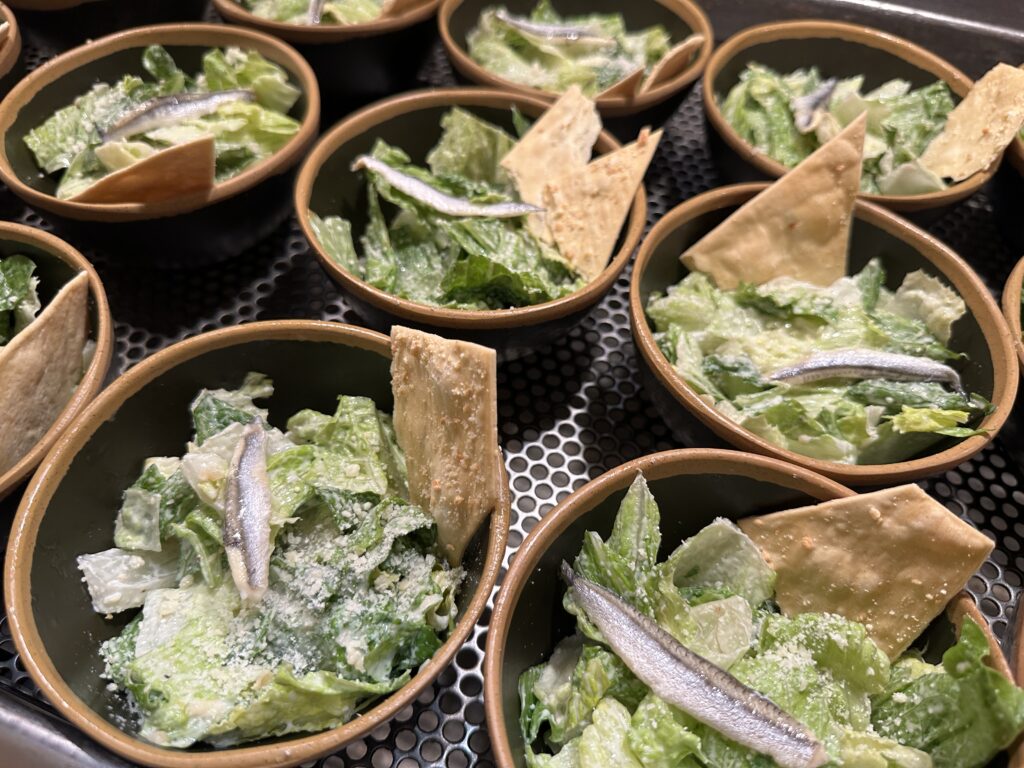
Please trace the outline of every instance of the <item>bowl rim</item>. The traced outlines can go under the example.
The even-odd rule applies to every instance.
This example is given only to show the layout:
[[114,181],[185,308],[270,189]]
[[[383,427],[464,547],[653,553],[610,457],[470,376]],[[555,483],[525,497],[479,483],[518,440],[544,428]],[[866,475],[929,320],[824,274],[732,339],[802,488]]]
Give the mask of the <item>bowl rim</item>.
[[1024,341],[1021,336],[1022,330],[1021,316],[1022,304],[1021,297],[1024,286],[1024,256],[1016,264],[1008,277],[1001,296],[1001,305],[1004,317],[1009,328],[1016,354],[1021,366],[1024,367]]
[[292,43],[307,45],[330,44],[357,38],[376,36],[398,31],[427,20],[436,13],[440,0],[422,0],[399,15],[354,24],[308,25],[276,21],[260,17],[243,7],[235,0],[213,0],[213,5],[225,21],[258,29]]
[[[622,231],[622,245],[599,275],[578,290],[562,298],[528,306],[494,310],[463,310],[433,306],[398,297],[377,288],[341,267],[325,252],[310,224],[309,211],[313,188],[325,163],[349,141],[374,129],[383,121],[404,117],[425,109],[449,106],[500,108],[514,106],[538,113],[547,109],[551,103],[533,96],[491,88],[458,87],[452,88],[415,90],[379,101],[350,115],[323,135],[303,162],[295,182],[294,195],[295,213],[302,232],[321,265],[333,281],[362,301],[403,320],[428,326],[465,331],[527,327],[567,316],[597,303],[611,288],[638,246],[646,222],[647,204],[644,183],[639,184]],[[603,129],[594,147],[612,151],[622,146],[607,129]]]
[[[714,31],[708,15],[695,0],[646,0],[662,5],[683,21],[693,33],[704,35],[704,41],[699,52],[690,65],[672,78],[635,98],[616,96],[598,98],[595,102],[602,115],[619,117],[636,114],[667,100],[697,80],[709,62],[715,43]],[[449,57],[458,72],[474,83],[499,88],[520,95],[538,97],[552,104],[561,95],[517,83],[492,73],[472,59],[467,51],[455,41],[450,29],[450,18],[465,0],[441,0],[438,16],[439,33]]]
[[102,389],[113,353],[113,321],[104,287],[98,274],[90,262],[70,244],[52,234],[29,226],[11,222],[0,222],[0,242],[15,242],[33,246],[80,272],[88,274],[90,299],[94,302],[98,322],[96,328],[90,328],[89,338],[96,344],[93,356],[73,394],[50,427],[28,452],[6,472],[0,473],[0,499],[4,498],[40,463],[59,437],[85,407]]
[[488,629],[483,665],[484,690],[483,697],[487,725],[496,765],[502,768],[513,768],[515,764],[504,722],[502,698],[502,671],[505,648],[508,642],[512,617],[526,583],[537,575],[537,563],[553,542],[572,524],[613,493],[629,486],[637,472],[643,472],[648,479],[660,479],[688,474],[710,474],[717,473],[739,475],[806,492],[819,492],[822,498],[840,498],[854,495],[854,491],[816,472],[770,457],[734,450],[710,448],[691,448],[664,451],[637,458],[605,472],[575,491],[544,516],[519,547],[496,597]]
[[[779,178],[789,170],[783,165],[747,143],[726,120],[715,95],[714,82],[721,71],[736,55],[755,45],[779,41],[813,38],[834,38],[881,50],[926,71],[947,84],[952,92],[962,99],[973,85],[973,81],[963,72],[941,57],[906,39],[867,25],[816,19],[800,19],[751,26],[736,33],[716,49],[705,69],[702,79],[702,97],[706,116],[715,133],[745,162],[770,178]],[[911,195],[891,195],[859,193],[859,198],[900,211],[917,212],[950,205],[978,191],[996,173],[1002,157],[1001,152],[990,166],[966,179],[934,192]]]
[[[106,222],[138,221],[178,215],[209,207],[248,191],[272,176],[282,174],[298,163],[316,137],[319,128],[320,98],[318,83],[312,68],[296,50],[286,43],[262,32],[241,27],[202,23],[173,23],[139,27],[105,36],[61,54],[30,73],[17,84],[0,104],[0,179],[19,197],[31,205],[70,219]],[[13,169],[7,154],[6,143],[7,135],[22,109],[33,100],[41,88],[51,85],[67,74],[124,50],[144,47],[150,44],[158,44],[199,48],[237,45],[254,49],[285,69],[295,79],[306,101],[306,112],[295,135],[279,150],[230,179],[215,185],[210,193],[148,203],[99,204],[63,200],[34,188],[24,182]]]
[[139,363],[109,386],[58,440],[31,481],[20,504],[13,524],[4,567],[4,600],[12,636],[25,666],[49,702],[67,719],[90,738],[127,759],[156,768],[252,768],[294,765],[331,753],[350,741],[366,736],[381,723],[389,721],[433,683],[469,637],[490,596],[502,565],[512,507],[507,472],[502,462],[499,504],[491,515],[485,559],[478,584],[464,612],[443,644],[406,685],[340,727],[311,734],[297,734],[273,744],[237,747],[205,752],[167,749],[152,745],[119,729],[86,705],[73,691],[54,666],[39,635],[33,611],[30,583],[36,538],[46,507],[64,476],[67,466],[103,423],[113,416],[124,401],[181,363],[212,351],[250,342],[272,340],[327,342],[367,350],[390,358],[390,341],[387,336],[359,327],[334,322],[311,320],[279,320],[248,323],[204,333],[170,346]]
[[6,3],[0,1],[0,21],[5,21],[9,24],[10,30],[7,39],[0,48],[0,77],[9,73],[15,66],[22,52],[22,38],[19,24],[12,8]]
[[734,447],[776,457],[850,485],[889,485],[921,478],[954,467],[971,457],[992,441],[1010,414],[1017,390],[1019,373],[1009,330],[988,289],[970,266],[950,248],[933,236],[883,207],[861,200],[856,201],[855,216],[914,247],[959,294],[978,323],[992,359],[994,411],[986,416],[979,425],[988,430],[988,434],[972,436],[936,453],[895,463],[875,465],[850,465],[807,457],[768,442],[732,421],[699,397],[674,369],[658,348],[647,320],[640,294],[641,277],[662,240],[684,223],[701,214],[741,204],[769,186],[770,182],[753,182],[722,187],[698,195],[670,210],[650,231],[642,244],[634,265],[629,292],[629,311],[633,337],[643,361],[650,369],[661,386],[682,406],[718,436]]

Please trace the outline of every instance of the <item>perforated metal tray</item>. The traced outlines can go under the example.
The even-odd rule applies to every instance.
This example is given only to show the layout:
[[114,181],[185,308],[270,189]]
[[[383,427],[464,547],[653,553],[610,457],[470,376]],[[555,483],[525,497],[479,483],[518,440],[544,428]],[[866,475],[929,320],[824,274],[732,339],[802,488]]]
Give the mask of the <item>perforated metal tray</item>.
[[[542,516],[569,493],[607,469],[643,454],[675,447],[665,426],[641,390],[627,313],[628,269],[589,318],[560,342],[499,368],[499,409],[501,437],[515,494],[507,560]],[[91,257],[106,285],[116,325],[117,342],[113,373],[120,373],[153,352],[185,337],[231,324],[284,317],[310,317],[361,323],[311,255],[294,221],[289,221],[257,248],[230,262],[195,272],[148,271],[93,251],[86,242],[73,243]],[[747,25],[777,18],[817,15],[852,20],[890,29],[936,49],[975,77],[997,60],[1016,61],[1024,50],[1024,10],[996,0],[971,6],[978,19],[999,19],[999,23],[964,22],[940,12],[957,8],[951,0],[905,0],[898,6],[873,0],[783,0],[755,3],[708,0],[705,4],[721,37]],[[368,737],[315,764],[327,768],[443,766],[492,766],[481,695],[481,663],[490,610],[452,664],[418,702]],[[1014,606],[1024,583],[1024,477],[1014,457],[1022,446],[1002,437],[973,460],[922,483],[926,490],[996,540],[997,549],[968,586],[1005,648],[1009,648]],[[17,751],[17,740],[46,742],[46,757],[33,755],[31,765],[123,765],[58,720],[20,664],[4,618],[0,616],[0,742],[5,766]],[[689,95],[669,124],[647,178],[650,224],[679,202],[721,184],[707,150],[699,88]],[[984,192],[963,203],[930,228],[979,270],[991,289],[998,293],[1015,260],[995,228],[990,197]],[[0,188],[0,217],[49,229],[48,223]],[[425,86],[454,84],[453,73],[439,45],[422,75]],[[0,537],[5,538],[19,496],[15,494],[0,505]],[[29,40],[28,63],[33,68],[54,52],[33,47]]]

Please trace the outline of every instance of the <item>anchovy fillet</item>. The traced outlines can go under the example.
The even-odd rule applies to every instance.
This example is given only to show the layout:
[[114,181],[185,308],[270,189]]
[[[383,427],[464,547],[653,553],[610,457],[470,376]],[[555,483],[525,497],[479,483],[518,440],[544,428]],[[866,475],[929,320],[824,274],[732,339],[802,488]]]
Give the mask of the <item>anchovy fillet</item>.
[[103,135],[103,142],[117,141],[138,134],[179,123],[184,120],[192,119],[211,114],[224,104],[238,102],[254,102],[256,97],[253,91],[245,89],[235,89],[208,93],[184,93],[155,98],[144,103],[115,122]]
[[320,23],[325,0],[310,0],[307,15],[307,22],[312,25],[315,25]]
[[612,592],[573,572],[568,564],[562,563],[562,572],[577,602],[626,666],[658,696],[737,743],[770,757],[783,768],[816,768],[825,764],[829,758],[823,746],[805,726],[762,695],[743,684],[727,672],[686,648],[655,623],[628,605]]
[[246,425],[233,455],[227,480],[223,528],[223,541],[233,579],[243,600],[258,602],[267,590],[271,551],[270,540],[271,494],[267,469],[267,445],[266,432],[258,419]]
[[800,133],[808,133],[815,129],[839,81],[835,78],[829,78],[808,94],[791,99],[791,108],[794,114],[795,126]]
[[554,42],[591,42],[611,45],[615,42],[613,38],[600,34],[592,27],[569,24],[549,23],[536,22],[523,17],[510,14],[503,8],[495,12],[495,17],[503,23],[523,33]]
[[439,212],[452,217],[514,218],[544,211],[543,208],[520,202],[507,202],[488,204],[480,204],[461,198],[451,196],[416,178],[404,173],[377,159],[366,155],[360,155],[351,166],[353,171],[365,169],[377,174],[398,191]]
[[882,379],[896,381],[925,381],[946,383],[959,393],[963,392],[959,374],[951,367],[931,359],[868,349],[841,349],[817,353],[797,364],[779,369],[769,376],[770,380],[795,384],[809,383],[821,380],[838,378],[863,380],[868,379]]

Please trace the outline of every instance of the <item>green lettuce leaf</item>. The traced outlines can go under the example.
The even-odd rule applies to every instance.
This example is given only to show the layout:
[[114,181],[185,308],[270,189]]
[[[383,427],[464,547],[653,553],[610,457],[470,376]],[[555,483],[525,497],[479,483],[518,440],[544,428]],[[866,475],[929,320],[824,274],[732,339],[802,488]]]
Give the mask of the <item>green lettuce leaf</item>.
[[40,302],[37,294],[38,278],[34,277],[35,265],[27,256],[14,254],[0,259],[0,347],[7,343],[34,319],[40,308]]
[[579,739],[579,764],[588,768],[643,768],[643,764],[635,756],[629,744],[629,735],[631,724],[631,716],[629,710],[615,698],[609,697],[602,700],[595,709],[593,715],[593,723],[584,730]]
[[506,191],[513,190],[512,180],[499,163],[515,144],[515,140],[504,130],[460,108],[453,108],[441,118],[442,137],[426,157],[427,165],[435,176],[460,176],[476,182],[482,182]]
[[688,757],[700,755],[700,739],[691,729],[696,721],[652,694],[648,694],[639,704],[632,716],[627,740],[632,753],[644,768],[679,768]]
[[348,221],[338,216],[327,216],[322,218],[310,210],[309,215],[310,224],[318,241],[325,250],[331,259],[352,274],[357,275],[361,274],[361,269],[352,236],[351,225]]

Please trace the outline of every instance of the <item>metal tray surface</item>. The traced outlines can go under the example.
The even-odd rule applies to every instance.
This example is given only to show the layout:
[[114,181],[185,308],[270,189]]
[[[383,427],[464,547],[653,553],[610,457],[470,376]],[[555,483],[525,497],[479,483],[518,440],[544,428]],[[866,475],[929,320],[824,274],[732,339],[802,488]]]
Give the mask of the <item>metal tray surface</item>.
[[[513,516],[505,567],[539,519],[572,491],[603,472],[631,458],[677,446],[641,389],[627,313],[629,268],[581,326],[559,342],[499,367],[499,414],[501,438],[513,489]],[[112,376],[131,367],[149,354],[183,338],[228,325],[265,319],[311,317],[360,324],[360,319],[315,261],[293,219],[260,245],[232,261],[197,271],[146,270],[95,251],[85,242],[73,243],[93,260],[107,288],[117,328]],[[481,663],[490,613],[489,608],[454,662],[419,700],[369,737],[308,766],[327,768],[388,768],[493,766],[483,711]],[[1014,457],[1020,455],[1015,426],[970,462],[921,483],[928,492],[993,538],[998,546],[968,587],[1007,651],[1012,642],[1013,609],[1024,584],[1024,477]],[[891,29],[935,48],[975,76],[997,59],[1013,60],[1024,39],[1024,11],[1011,13],[1010,28],[917,9],[953,7],[953,3],[905,0],[901,6],[870,0],[781,0],[776,5],[707,0],[706,5],[720,34],[728,35],[741,26],[773,19],[816,15],[853,20]],[[19,660],[4,617],[0,615],[0,743],[26,746],[46,732],[50,757],[35,757],[19,765],[125,766],[59,719],[42,697]],[[646,180],[649,197],[648,226],[681,201],[721,184],[708,150],[698,84],[669,122]],[[990,196],[985,191],[966,201],[928,228],[978,269],[990,288],[997,294],[1016,259],[996,230]],[[46,221],[0,187],[0,217],[51,230]],[[421,75],[424,85],[449,85],[457,82],[439,44]],[[0,503],[0,542],[4,544],[20,493]],[[31,69],[54,54],[28,41],[27,60]],[[965,35],[977,36],[979,46],[963,47]],[[983,7],[1004,10],[1006,4],[992,0]]]

